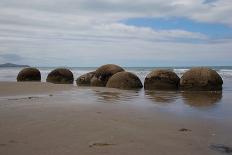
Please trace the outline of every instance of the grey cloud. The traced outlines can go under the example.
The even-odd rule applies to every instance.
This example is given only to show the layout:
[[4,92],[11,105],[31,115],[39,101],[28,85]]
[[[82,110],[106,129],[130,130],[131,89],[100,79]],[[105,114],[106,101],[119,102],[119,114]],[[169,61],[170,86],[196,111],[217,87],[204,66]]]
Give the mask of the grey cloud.
[[[28,10],[33,10],[51,13],[76,14],[76,15],[80,14],[88,16],[93,16],[99,18],[107,18],[107,16],[113,16],[118,19],[118,18],[139,17],[143,16],[158,17],[171,17],[176,16],[185,17],[196,20],[206,22],[218,22],[232,25],[230,21],[231,18],[229,14],[224,14],[228,11],[232,11],[231,0],[209,0],[205,1],[199,0],[165,0],[167,1],[159,0],[140,0],[136,1],[132,0],[93,0],[95,1],[89,0],[32,0],[28,1],[8,0],[1,0],[0,2],[3,10],[5,8]],[[202,14],[207,13],[207,18]],[[203,15],[203,17],[200,16]]]
[[[84,63],[88,66],[103,63],[107,63],[107,61],[118,62],[127,56],[128,60],[140,60],[144,62],[149,59],[149,61],[160,62],[160,60],[173,61],[177,61],[181,59],[189,60],[193,57],[200,60],[196,55],[201,56],[209,55],[213,62],[220,56],[226,61],[231,55],[228,49],[232,48],[232,41],[228,39],[227,40],[210,38],[202,34],[179,30],[166,30],[160,31],[145,27],[129,26],[119,22],[120,21],[128,18],[145,17],[160,17],[165,18],[176,17],[184,17],[198,21],[205,22],[213,22],[231,25],[231,17],[229,13],[232,8],[229,0],[210,2],[213,6],[200,0],[140,0],[136,1],[132,0],[36,0],[27,0],[23,1],[17,0],[0,0],[0,59],[6,61],[14,61],[21,60],[24,64],[35,65],[68,65],[72,64],[81,65]],[[103,55],[106,60],[101,60]]]

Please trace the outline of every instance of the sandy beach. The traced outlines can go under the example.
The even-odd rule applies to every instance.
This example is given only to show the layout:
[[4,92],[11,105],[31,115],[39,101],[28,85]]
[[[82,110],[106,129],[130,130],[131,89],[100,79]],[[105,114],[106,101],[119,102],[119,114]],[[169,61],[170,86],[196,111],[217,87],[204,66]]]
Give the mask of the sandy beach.
[[[182,154],[206,154],[210,155],[215,154],[222,154],[226,153],[226,148],[232,145],[232,140],[231,132],[232,126],[229,119],[225,118],[213,119],[215,117],[203,117],[197,113],[193,115],[183,114],[178,114],[178,111],[174,112],[170,112],[164,108],[158,108],[163,103],[154,104],[154,100],[147,99],[152,103],[142,103],[137,98],[135,103],[133,99],[145,92],[122,91],[114,89],[100,88],[80,88],[70,85],[57,85],[45,83],[30,83],[0,82],[0,154],[9,155],[23,155],[27,154],[40,155],[49,155],[54,154],[59,155],[68,154],[72,155],[77,154],[136,154],[140,155],[161,154],[173,154],[177,155]],[[170,104],[179,100],[166,103]]]

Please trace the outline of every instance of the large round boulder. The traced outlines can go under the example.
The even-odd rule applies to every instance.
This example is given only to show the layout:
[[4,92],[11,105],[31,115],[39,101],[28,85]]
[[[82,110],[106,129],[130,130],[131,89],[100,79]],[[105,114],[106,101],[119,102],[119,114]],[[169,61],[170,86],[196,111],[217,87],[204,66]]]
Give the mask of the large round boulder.
[[119,72],[121,72],[125,70],[121,67],[117,65],[111,64],[107,64],[102,66],[97,69],[94,76],[91,80],[91,86],[104,87],[106,86],[106,84],[108,81],[110,77]]
[[125,90],[132,89],[139,89],[143,87],[143,86],[140,80],[135,74],[128,72],[122,71],[124,72],[119,72],[113,75],[108,81],[106,85],[106,87],[112,88],[127,89]]
[[219,74],[215,71],[209,68],[203,67],[196,67],[191,69],[182,75],[180,82],[180,86],[182,90],[198,90],[207,91],[222,90],[222,87],[223,81]]
[[58,68],[54,70],[49,73],[47,77],[46,81],[49,82],[56,84],[73,84],[74,79],[73,74],[69,69],[63,68]]
[[17,79],[18,82],[27,81],[41,81],[41,74],[39,70],[35,68],[29,67],[30,68],[25,68],[21,70],[18,74]]
[[91,80],[95,74],[95,72],[91,72],[87,73],[83,75],[81,75],[78,79],[77,77],[76,84],[79,86],[90,86]]
[[179,86],[179,84],[180,78],[173,72],[169,70],[154,70],[146,76],[144,84],[144,88],[147,90],[177,90]]

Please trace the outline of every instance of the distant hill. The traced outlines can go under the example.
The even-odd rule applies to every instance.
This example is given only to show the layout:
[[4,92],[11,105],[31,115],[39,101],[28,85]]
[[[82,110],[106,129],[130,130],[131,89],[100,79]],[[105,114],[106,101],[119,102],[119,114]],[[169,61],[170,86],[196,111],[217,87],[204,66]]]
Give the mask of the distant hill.
[[31,66],[25,65],[19,65],[10,63],[6,63],[4,64],[0,64],[0,67],[29,67]]

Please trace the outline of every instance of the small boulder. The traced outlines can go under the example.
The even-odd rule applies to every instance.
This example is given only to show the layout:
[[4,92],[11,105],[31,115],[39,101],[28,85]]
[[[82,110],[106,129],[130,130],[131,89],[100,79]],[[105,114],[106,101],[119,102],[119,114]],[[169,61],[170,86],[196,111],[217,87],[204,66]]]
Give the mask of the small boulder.
[[107,82],[111,76],[119,72],[121,72],[125,70],[119,66],[112,64],[106,64],[108,65],[104,65],[100,67],[96,70],[95,74],[91,80],[91,86],[101,87],[105,87]]
[[21,70],[18,74],[17,79],[18,82],[29,81],[41,81],[41,74],[39,70],[35,68],[29,67],[30,68],[25,68]]
[[182,75],[180,82],[180,88],[183,90],[190,90],[207,91],[222,90],[222,87],[223,81],[219,74],[215,71],[209,68],[203,67],[196,67],[191,69]]
[[134,89],[139,89],[143,87],[143,86],[140,80],[135,74],[128,72],[122,71],[124,72],[119,72],[113,75],[108,81],[106,85],[106,87],[112,88],[127,89],[125,90]]
[[81,75],[78,79],[77,77],[76,84],[79,86],[90,86],[91,82],[91,80],[95,74],[95,72],[90,72],[88,73],[87,73],[83,75]]
[[153,71],[146,76],[144,84],[144,88],[147,90],[177,90],[179,86],[179,83],[180,79],[177,75],[177,74],[169,70],[156,70],[154,71]]
[[58,68],[54,70],[48,74],[46,81],[49,82],[56,84],[73,84],[74,79],[73,74],[69,69],[63,68]]

